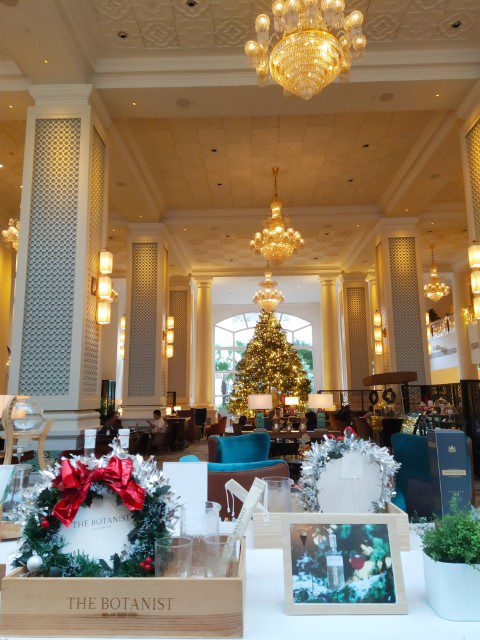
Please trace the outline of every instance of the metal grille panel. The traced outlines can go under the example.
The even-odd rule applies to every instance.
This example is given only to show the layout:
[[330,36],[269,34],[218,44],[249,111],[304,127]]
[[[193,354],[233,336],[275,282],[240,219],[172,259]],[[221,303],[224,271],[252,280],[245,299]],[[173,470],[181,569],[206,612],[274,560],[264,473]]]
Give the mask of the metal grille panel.
[[[87,289],[92,278],[97,276],[99,253],[102,248],[102,235],[104,208],[105,169],[105,145],[98,131],[94,128],[92,146],[90,181],[89,216],[89,234],[87,276]],[[96,298],[87,291],[85,318],[85,332],[82,391],[85,396],[96,396],[99,392],[99,377],[98,372],[99,350],[100,329],[96,321]]]
[[188,291],[170,291],[170,314],[174,316],[175,320],[175,345],[173,357],[169,360],[168,369],[169,390],[176,391],[177,397],[188,398],[188,392],[187,367],[188,345]]
[[348,341],[349,347],[347,355],[349,362],[350,378],[348,387],[352,389],[358,389],[363,387],[363,378],[368,375],[370,371],[368,355],[368,334],[366,320],[366,302],[365,287],[348,287],[346,290],[346,310],[348,321]]
[[60,119],[37,119],[35,127],[35,146],[34,150],[28,257],[19,383],[19,393],[28,395],[63,396],[69,394],[70,378],[76,250],[81,122],[78,118]]
[[469,165],[470,180],[475,231],[475,235],[476,239],[480,239],[480,122],[479,120],[469,132],[466,137]]
[[[387,327],[387,313],[386,294],[384,282],[385,275],[383,255],[382,247],[382,243],[379,243],[376,247],[376,270],[378,290],[378,297],[380,309],[379,308],[382,318],[382,326],[383,328]],[[383,371],[389,372],[391,368],[390,365],[389,348],[388,335],[383,341],[383,350],[382,363]]]
[[130,325],[128,392],[129,397],[151,397],[155,395],[157,347],[157,332],[159,328],[157,322],[157,279],[158,247],[157,243],[132,243],[132,263]]
[[394,325],[393,329],[394,333],[396,364],[398,371],[417,371],[419,383],[425,383],[425,370],[423,354],[423,343],[421,331],[421,315],[419,297],[416,251],[416,242],[414,237],[388,238],[392,300],[392,306]]

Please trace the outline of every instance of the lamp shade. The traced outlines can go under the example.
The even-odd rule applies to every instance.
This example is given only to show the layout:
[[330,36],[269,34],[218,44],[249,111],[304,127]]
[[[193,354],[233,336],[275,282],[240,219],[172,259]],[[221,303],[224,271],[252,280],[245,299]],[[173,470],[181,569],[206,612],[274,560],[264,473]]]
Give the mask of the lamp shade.
[[168,358],[172,358],[174,354],[174,349],[172,344],[167,344],[166,347],[166,357]]
[[120,322],[120,328],[123,330],[127,329],[126,328],[126,317],[124,313],[121,317]]
[[377,341],[381,341],[382,339],[382,331],[381,327],[374,327],[374,340]]
[[380,340],[380,342],[375,342],[375,354],[379,356],[383,354],[383,344]]
[[289,396],[285,397],[285,405],[288,406],[295,406],[299,405],[299,398],[294,396]]
[[111,306],[109,301],[105,300],[97,300],[97,323],[101,325],[109,325],[111,318]]
[[248,394],[248,408],[254,410],[272,409],[273,403],[271,394]]
[[471,272],[471,285],[472,293],[475,294],[479,294],[480,292],[480,269],[476,269]]
[[471,269],[475,269],[480,268],[480,244],[474,244],[469,247],[468,252],[469,264]]
[[119,347],[119,357],[122,359],[126,358],[125,357],[125,346],[124,344],[120,344]]
[[98,298],[102,300],[106,300],[110,302],[112,301],[112,280],[110,276],[106,275],[101,275],[98,279]]
[[166,333],[166,340],[167,344],[173,344],[174,342],[174,330],[172,329],[168,329]]
[[333,400],[333,394],[327,393],[322,393],[318,394],[308,394],[308,408],[317,409],[331,410],[335,407]]
[[101,251],[99,259],[99,271],[101,274],[108,275],[112,273],[113,269],[113,254],[108,251]]
[[426,325],[429,326],[430,324],[430,315],[428,311],[427,311],[425,315],[425,317]]
[[174,321],[174,317],[172,316],[168,316],[166,320],[166,323],[167,329],[174,329],[175,322]]
[[474,314],[475,317],[478,321],[480,318],[480,296],[475,296],[473,300],[473,304]]
[[380,312],[378,311],[376,311],[373,316],[373,323],[375,327],[381,327],[382,323],[382,316]]

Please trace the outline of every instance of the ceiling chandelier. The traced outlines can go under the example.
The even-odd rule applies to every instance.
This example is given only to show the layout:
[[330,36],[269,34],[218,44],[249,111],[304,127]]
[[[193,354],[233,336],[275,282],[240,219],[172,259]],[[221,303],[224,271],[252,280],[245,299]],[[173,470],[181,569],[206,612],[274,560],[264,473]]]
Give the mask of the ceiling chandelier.
[[253,298],[253,302],[260,305],[259,306],[264,310],[268,312],[273,312],[284,299],[283,292],[277,288],[277,282],[271,279],[272,274],[269,270],[265,274],[265,280],[259,283],[260,289],[256,291]]
[[431,246],[431,257],[430,278],[430,282],[424,286],[424,290],[426,297],[435,302],[440,300],[449,294],[451,288],[446,283],[439,281],[438,270],[434,260],[433,246]]
[[2,239],[6,244],[10,244],[15,251],[18,251],[19,232],[20,224],[19,220],[13,219],[9,219],[7,229],[2,230]]
[[356,10],[344,17],[345,0],[274,0],[272,6],[274,34],[270,37],[270,17],[266,14],[258,15],[255,22],[257,41],[249,40],[245,46],[245,52],[256,71],[260,85],[268,84],[269,74],[287,93],[296,95],[306,100],[310,99],[340,76],[347,79],[352,57],[360,56],[366,46],[366,39],[362,32],[363,15],[361,11]]
[[257,232],[250,244],[256,253],[260,254],[269,262],[275,264],[279,264],[294,255],[298,249],[304,245],[304,241],[299,232],[290,227],[287,227],[288,222],[282,215],[282,202],[278,199],[277,186],[277,177],[280,169],[276,167],[272,169],[275,188],[274,197],[270,204],[271,214],[266,227],[261,232]]

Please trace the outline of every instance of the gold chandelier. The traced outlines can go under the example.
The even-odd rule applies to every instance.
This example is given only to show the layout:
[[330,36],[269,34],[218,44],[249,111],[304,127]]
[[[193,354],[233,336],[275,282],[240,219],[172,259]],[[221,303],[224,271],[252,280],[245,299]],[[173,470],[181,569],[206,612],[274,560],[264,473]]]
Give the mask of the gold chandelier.
[[426,297],[435,302],[440,300],[449,294],[451,288],[446,283],[439,281],[438,270],[434,260],[433,246],[431,246],[431,255],[430,282],[424,286],[424,290]]
[[274,34],[270,37],[270,17],[266,14],[258,15],[255,22],[257,41],[249,40],[245,46],[245,52],[256,71],[260,85],[268,84],[269,74],[287,93],[296,95],[306,100],[310,99],[340,76],[346,79],[351,66],[352,57],[359,56],[366,47],[366,39],[362,32],[363,15],[361,11],[356,10],[344,17],[345,0],[273,0],[272,6]]
[[271,279],[272,274],[269,270],[265,274],[265,280],[259,283],[260,289],[256,291],[253,298],[253,302],[259,305],[264,311],[273,312],[284,299],[283,292],[277,288],[277,282]]
[[9,219],[8,224],[8,228],[2,231],[2,236],[3,240],[6,244],[10,244],[15,251],[18,251],[19,232],[20,224],[19,220],[13,219]]
[[261,232],[257,232],[250,244],[257,254],[261,254],[269,263],[278,264],[293,256],[299,248],[304,246],[304,241],[299,232],[290,227],[287,227],[288,222],[282,215],[282,202],[278,199],[277,186],[277,177],[280,169],[276,166],[272,171],[274,178],[274,183],[275,187],[274,198],[270,204],[271,214],[266,227]]

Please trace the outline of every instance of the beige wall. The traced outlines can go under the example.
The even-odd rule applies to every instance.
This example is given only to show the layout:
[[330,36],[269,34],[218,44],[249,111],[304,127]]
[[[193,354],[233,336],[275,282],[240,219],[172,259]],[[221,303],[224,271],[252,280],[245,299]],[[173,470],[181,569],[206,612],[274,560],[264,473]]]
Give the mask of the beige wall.
[[459,371],[458,367],[451,367],[453,368],[448,368],[436,370],[431,370],[431,383],[435,385],[436,384],[458,383],[460,379],[459,376]]
[[11,303],[13,294],[14,264],[16,254],[11,247],[0,241],[0,394],[5,394],[7,386],[7,369],[6,364],[8,356],[6,347],[10,345],[10,329]]

